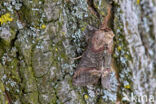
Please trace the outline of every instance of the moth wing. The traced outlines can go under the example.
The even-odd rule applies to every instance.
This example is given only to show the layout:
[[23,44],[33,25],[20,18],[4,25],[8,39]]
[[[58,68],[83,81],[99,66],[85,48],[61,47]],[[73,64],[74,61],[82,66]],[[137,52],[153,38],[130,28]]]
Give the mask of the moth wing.
[[110,79],[111,75],[109,74],[106,76],[102,76],[101,81],[102,87],[108,89],[112,88],[111,87],[111,84]]
[[101,72],[95,68],[79,68],[75,73],[73,77],[73,84],[78,86],[82,86],[91,85],[97,83],[101,75]]
[[111,79],[111,69],[107,68],[109,69],[105,69],[104,73],[102,73],[101,81],[102,87],[108,90],[111,89],[111,82],[112,84]]

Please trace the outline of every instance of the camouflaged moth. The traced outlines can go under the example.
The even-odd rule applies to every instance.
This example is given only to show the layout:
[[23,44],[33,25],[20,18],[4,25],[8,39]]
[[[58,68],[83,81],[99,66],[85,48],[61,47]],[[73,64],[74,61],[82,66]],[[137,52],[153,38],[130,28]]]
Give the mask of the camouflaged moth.
[[101,78],[101,83],[103,87],[108,89],[110,86],[110,82],[109,82],[111,70],[111,58],[113,43],[113,39],[114,35],[113,31],[109,28],[108,29],[107,23],[110,17],[111,12],[111,8],[109,5],[108,12],[108,13],[99,29],[94,29],[89,33],[91,33],[88,40],[88,45],[86,50],[82,55],[80,62],[77,67],[73,77],[73,84],[79,86],[84,86],[88,85],[97,84],[100,78]]

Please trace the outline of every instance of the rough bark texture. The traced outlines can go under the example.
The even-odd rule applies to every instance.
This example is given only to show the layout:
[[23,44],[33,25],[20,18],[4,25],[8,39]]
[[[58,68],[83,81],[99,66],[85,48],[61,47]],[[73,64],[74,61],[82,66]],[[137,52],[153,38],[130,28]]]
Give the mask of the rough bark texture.
[[[97,28],[98,28],[103,18],[107,13],[107,4],[106,0],[1,0],[0,3],[0,79],[0,104],[6,104],[10,103],[21,104],[104,104],[115,103],[117,99],[125,103],[136,103],[130,99],[125,101],[125,96],[131,97],[132,93],[137,96],[144,95],[149,97],[156,96],[156,53],[156,0],[113,0],[113,17],[111,23],[112,28],[115,34],[114,43],[114,50],[113,54],[115,67],[120,85],[118,89],[118,93],[110,92],[100,87],[102,85],[82,87],[72,86],[72,77],[79,60],[73,60],[72,58],[79,56],[83,53],[86,48],[85,36],[88,24]],[[140,104],[150,103],[151,101],[142,100]],[[115,81],[114,76],[111,81]],[[136,102],[139,102],[138,98]]]

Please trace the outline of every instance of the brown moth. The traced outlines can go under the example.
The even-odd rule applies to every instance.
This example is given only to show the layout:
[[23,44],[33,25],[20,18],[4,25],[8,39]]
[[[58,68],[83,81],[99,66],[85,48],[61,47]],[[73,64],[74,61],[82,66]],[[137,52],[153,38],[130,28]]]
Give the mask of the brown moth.
[[92,32],[88,40],[88,45],[86,50],[83,54],[79,64],[78,65],[74,74],[73,79],[73,84],[79,86],[84,86],[88,85],[97,84],[100,78],[101,78],[101,83],[103,87],[108,89],[110,86],[110,82],[109,82],[111,70],[111,58],[113,43],[113,39],[114,35],[112,30],[109,28],[108,28],[107,24],[110,17],[111,12],[111,8],[109,5],[108,11],[108,15],[104,18],[104,22],[102,24],[99,29],[96,29],[92,30]]

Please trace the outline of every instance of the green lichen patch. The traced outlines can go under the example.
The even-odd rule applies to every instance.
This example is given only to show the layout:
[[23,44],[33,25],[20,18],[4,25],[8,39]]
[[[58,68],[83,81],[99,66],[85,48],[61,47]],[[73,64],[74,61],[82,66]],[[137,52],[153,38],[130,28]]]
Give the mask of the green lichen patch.
[[2,44],[1,47],[4,48],[4,47],[8,48],[12,47],[11,44],[11,42],[15,39],[16,35],[16,33],[17,33],[15,29],[10,28],[10,27],[7,26],[5,27],[0,28],[3,30],[1,31],[0,32],[0,43]]
[[54,80],[52,80],[49,78],[49,74],[45,75],[41,78],[37,78],[38,87],[39,95],[39,101],[40,103],[49,104],[50,103],[51,104],[55,104],[57,99],[54,86],[52,83],[54,83]]
[[68,75],[66,76],[65,76],[64,80],[60,81],[56,86],[57,86],[56,89],[56,93],[59,99],[60,103],[68,103],[81,104],[85,104],[85,101],[83,99],[83,94],[82,96],[77,92],[72,89],[68,83],[69,82],[71,81],[71,77]]
[[25,91],[23,92],[26,93],[37,91],[36,80],[34,76],[33,71],[31,67],[24,67],[24,65],[22,65],[20,70],[21,78],[23,79],[20,86],[21,86],[21,90]]
[[21,98],[21,102],[24,104],[38,104],[39,103],[38,100],[38,92],[37,91],[32,93],[27,93],[22,96]]
[[5,93],[5,87],[3,81],[2,83],[2,79],[4,76],[4,69],[0,63],[0,71],[1,69],[0,75],[1,79],[0,80],[0,102],[2,102],[6,104],[9,102],[6,100]]
[[9,97],[10,95],[13,101],[15,101],[18,97],[19,99],[20,93],[20,89],[19,84],[21,81],[18,70],[18,60],[14,59],[10,59],[10,63],[9,61],[7,62],[6,63],[7,66],[4,67],[4,73],[5,73],[3,77],[2,76],[2,80],[5,86],[5,90],[9,93]]
[[1,58],[9,46],[9,45],[4,39],[0,38],[0,45],[1,43],[0,48],[0,59],[3,59]]
[[43,11],[42,8],[42,4],[41,6],[42,2],[43,1],[38,0],[35,0],[31,1],[23,1],[23,4],[21,8],[18,12],[18,14],[20,18],[19,19],[23,22],[24,22],[29,26],[39,26],[39,25],[42,21],[41,20],[43,19],[41,19]]
[[[121,21],[121,17],[120,15],[121,11],[119,11],[119,7],[117,11],[117,8],[113,8],[116,9],[116,14],[114,16],[114,30],[115,34],[114,43],[115,44],[114,48],[114,52],[113,56],[115,60],[114,64],[116,65],[117,70],[116,70],[119,82],[121,86],[120,87],[118,93],[118,99],[122,99],[123,95],[122,94],[124,93],[129,94],[132,89],[130,86],[132,85],[132,80],[130,79],[131,77],[131,72],[129,68],[129,62],[133,60],[130,59],[132,59],[129,51],[128,44],[128,43],[125,38],[125,34],[123,29],[124,29],[123,25]],[[118,7],[118,5],[115,6]]]

